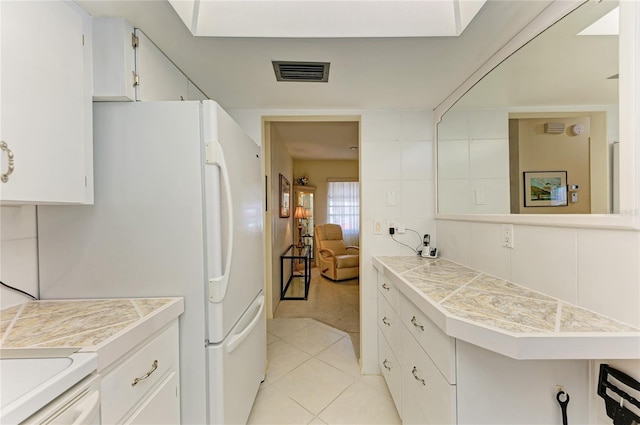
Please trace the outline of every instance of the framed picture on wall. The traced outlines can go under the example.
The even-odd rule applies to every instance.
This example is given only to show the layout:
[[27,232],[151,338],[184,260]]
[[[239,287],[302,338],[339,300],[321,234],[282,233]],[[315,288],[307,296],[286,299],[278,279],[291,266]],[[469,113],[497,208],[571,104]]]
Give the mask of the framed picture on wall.
[[526,171],[523,173],[524,189],[524,207],[556,207],[568,205],[567,192],[567,171]]
[[279,193],[280,193],[279,199],[280,203],[280,218],[286,218],[290,217],[290,205],[291,189],[289,181],[280,173]]

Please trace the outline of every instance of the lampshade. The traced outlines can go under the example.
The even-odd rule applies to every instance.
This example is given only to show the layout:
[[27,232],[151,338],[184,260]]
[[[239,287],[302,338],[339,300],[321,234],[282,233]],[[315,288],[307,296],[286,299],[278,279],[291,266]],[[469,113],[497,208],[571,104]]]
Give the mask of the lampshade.
[[306,208],[304,211],[304,217],[306,218],[310,218],[312,217],[312,213],[310,208]]
[[305,218],[305,214],[304,207],[302,206],[297,206],[295,209],[294,214],[294,218],[297,219],[301,219]]

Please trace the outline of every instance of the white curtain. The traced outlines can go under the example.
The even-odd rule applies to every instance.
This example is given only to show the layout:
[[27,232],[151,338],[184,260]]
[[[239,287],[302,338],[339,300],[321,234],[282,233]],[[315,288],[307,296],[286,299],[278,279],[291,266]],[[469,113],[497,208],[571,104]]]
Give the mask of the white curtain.
[[342,227],[345,244],[348,246],[359,246],[359,182],[355,181],[330,181],[328,184],[328,219],[329,223],[338,224]]

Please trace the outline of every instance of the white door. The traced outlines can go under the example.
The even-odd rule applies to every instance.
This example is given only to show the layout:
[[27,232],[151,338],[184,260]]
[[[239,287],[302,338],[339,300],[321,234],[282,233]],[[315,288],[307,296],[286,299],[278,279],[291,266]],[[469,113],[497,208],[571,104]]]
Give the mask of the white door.
[[207,259],[209,286],[208,294],[209,304],[208,339],[210,343],[220,342],[240,318],[264,286],[263,259],[263,183],[261,169],[260,149],[225,112],[214,101],[203,101],[204,142],[206,147],[205,183],[207,242]]
[[265,298],[262,292],[253,302],[246,313],[222,343],[207,346],[207,367],[209,386],[209,424],[246,424],[261,382],[264,378],[266,365]]

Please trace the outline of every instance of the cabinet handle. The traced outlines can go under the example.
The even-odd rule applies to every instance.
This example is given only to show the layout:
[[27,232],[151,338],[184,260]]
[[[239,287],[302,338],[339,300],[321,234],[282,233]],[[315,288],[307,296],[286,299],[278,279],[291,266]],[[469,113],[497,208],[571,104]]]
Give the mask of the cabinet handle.
[[385,283],[384,283],[380,286],[382,286],[382,288],[388,291],[390,291],[390,287]]
[[154,360],[150,370],[147,373],[140,377],[133,379],[131,386],[135,386],[136,385],[141,381],[147,378],[157,369],[158,365],[158,361]]
[[382,321],[385,325],[390,326],[391,326],[391,324],[388,320],[386,316],[382,318]]
[[421,378],[418,377],[417,372],[417,367],[414,366],[412,370],[412,374],[413,374],[415,380],[421,382],[423,386],[426,386],[425,380]]
[[383,364],[384,368],[385,368],[390,371],[391,371],[391,367],[389,366],[389,362],[386,358],[383,362]]
[[8,144],[4,141],[0,141],[0,147],[1,151],[7,152],[8,163],[7,172],[0,174],[0,179],[3,183],[7,183],[11,174],[14,170],[14,156],[13,152],[9,149]]
[[412,323],[414,327],[418,328],[423,331],[424,331],[424,326],[422,325],[417,324],[417,320],[415,316],[413,316],[411,320],[411,324]]

